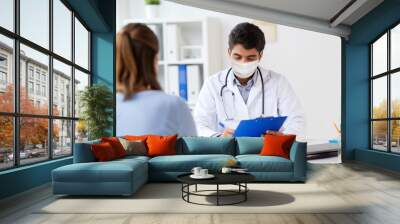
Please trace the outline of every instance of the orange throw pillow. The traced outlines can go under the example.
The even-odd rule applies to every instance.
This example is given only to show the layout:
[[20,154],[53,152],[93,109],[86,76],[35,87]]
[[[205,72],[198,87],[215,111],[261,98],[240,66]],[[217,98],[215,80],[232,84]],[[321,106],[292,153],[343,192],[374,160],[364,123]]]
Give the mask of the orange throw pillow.
[[125,157],[126,155],[126,151],[123,146],[120,142],[118,138],[116,137],[103,137],[101,140],[101,142],[106,142],[110,143],[110,144],[115,152],[115,154],[117,157],[118,158]]
[[174,136],[148,136],[147,138],[148,156],[152,157],[166,155],[175,155],[176,153],[176,145],[177,135],[172,135]]
[[132,135],[125,135],[123,138],[130,141],[137,141],[139,140],[145,142],[147,139],[149,135],[134,136]]
[[107,142],[103,142],[98,144],[93,144],[91,145],[91,149],[97,161],[103,162],[104,161],[108,161],[116,159],[117,157],[113,148],[111,144]]
[[296,135],[280,135],[266,134],[264,137],[264,142],[263,147],[260,153],[260,155],[265,156],[276,156],[283,157],[287,159],[291,158],[290,157],[290,149],[292,145],[296,138]]

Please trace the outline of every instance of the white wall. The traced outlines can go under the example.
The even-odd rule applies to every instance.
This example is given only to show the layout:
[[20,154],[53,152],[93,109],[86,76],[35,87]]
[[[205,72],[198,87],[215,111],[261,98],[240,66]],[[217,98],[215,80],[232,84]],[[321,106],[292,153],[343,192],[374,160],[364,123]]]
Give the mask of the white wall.
[[288,78],[301,100],[307,119],[307,134],[310,139],[324,139],[336,137],[337,134],[332,123],[335,122],[340,127],[341,109],[341,43],[340,38],[324,34],[283,26],[278,26],[277,36],[277,42],[266,47],[262,64],[266,67],[282,74]]
[[[266,68],[271,69],[284,75],[288,78],[298,95],[302,103],[307,119],[307,134],[310,141],[324,141],[338,136],[333,126],[334,121],[340,127],[341,96],[340,92],[341,86],[341,42],[339,37],[332,36],[290,27],[277,25],[277,41],[266,46],[261,64]],[[195,8],[165,1],[162,1],[160,8],[160,18],[195,18],[208,16],[216,18],[220,24],[221,30],[221,41],[222,45],[218,51],[227,52],[228,42],[228,35],[231,29],[238,23],[252,20],[251,19],[205,10]],[[117,0],[117,27],[122,27],[124,19],[145,18],[144,0]],[[227,53],[223,54],[221,68],[229,66]]]

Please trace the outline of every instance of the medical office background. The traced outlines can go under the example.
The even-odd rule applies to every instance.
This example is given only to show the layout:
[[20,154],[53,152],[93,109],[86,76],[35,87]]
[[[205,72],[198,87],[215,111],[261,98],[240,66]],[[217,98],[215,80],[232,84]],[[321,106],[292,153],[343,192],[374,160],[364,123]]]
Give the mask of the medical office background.
[[[265,68],[273,70],[287,77],[301,101],[307,121],[306,135],[309,146],[309,151],[316,150],[336,150],[339,154],[340,142],[341,96],[341,41],[339,37],[270,23],[266,21],[257,21],[248,18],[196,8],[162,0],[155,13],[149,10],[144,0],[117,0],[117,29],[130,22],[142,22],[148,24],[156,33],[160,40],[161,47],[159,67],[159,79],[165,92],[179,96],[180,83],[186,82],[188,91],[185,99],[191,108],[195,107],[197,94],[206,78],[230,65],[227,53],[229,32],[237,24],[243,22],[251,22],[257,24],[264,31],[267,41],[262,60],[260,64]],[[327,160],[329,162],[339,162],[340,154],[333,159]],[[186,80],[182,80],[179,75],[183,70],[186,74]]]

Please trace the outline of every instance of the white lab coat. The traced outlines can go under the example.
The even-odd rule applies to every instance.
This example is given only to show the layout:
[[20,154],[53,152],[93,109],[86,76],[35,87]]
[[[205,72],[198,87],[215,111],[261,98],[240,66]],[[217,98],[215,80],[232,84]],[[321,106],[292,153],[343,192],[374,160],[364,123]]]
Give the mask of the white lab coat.
[[[199,136],[215,136],[223,132],[224,129],[229,128],[236,129],[240,121],[246,119],[252,119],[260,117],[262,112],[262,90],[261,79],[256,72],[257,77],[254,84],[250,91],[246,105],[237,87],[234,83],[234,75],[232,70],[229,74],[227,82],[227,86],[223,91],[224,100],[222,101],[220,95],[221,88],[225,83],[226,75],[228,68],[211,76],[206,80],[199,94],[198,100],[194,112],[194,117]],[[305,137],[305,118],[298,98],[292,88],[290,84],[285,77],[272,71],[264,69],[260,67],[264,82],[265,99],[264,108],[264,117],[271,116],[288,116],[280,131],[287,134],[295,134],[299,137]]]

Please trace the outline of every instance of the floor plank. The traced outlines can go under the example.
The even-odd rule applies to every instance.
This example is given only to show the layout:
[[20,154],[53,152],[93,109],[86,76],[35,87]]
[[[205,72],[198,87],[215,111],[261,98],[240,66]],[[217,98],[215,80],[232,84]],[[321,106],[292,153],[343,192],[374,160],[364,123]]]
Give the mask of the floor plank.
[[31,224],[65,224],[69,223],[90,224],[96,223],[119,224],[198,224],[220,224],[224,223],[235,224],[260,224],[264,223],[275,224],[281,223],[296,224],[300,223],[311,224],[325,223],[330,224],[341,223],[357,224],[382,223],[395,224],[400,223],[400,174],[354,162],[350,162],[343,164],[309,164],[308,181],[322,186],[350,203],[359,203],[364,205],[361,213],[357,214],[37,214],[32,212],[56,199],[51,193],[50,185],[46,185],[5,200],[0,201],[0,223]]

